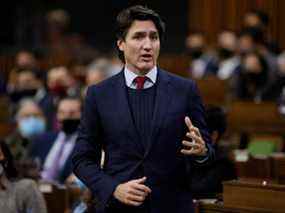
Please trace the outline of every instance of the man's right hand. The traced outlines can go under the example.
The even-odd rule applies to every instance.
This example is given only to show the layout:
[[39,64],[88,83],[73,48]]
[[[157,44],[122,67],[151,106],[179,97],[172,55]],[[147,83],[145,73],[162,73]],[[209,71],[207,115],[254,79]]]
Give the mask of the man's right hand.
[[146,177],[143,177],[143,178],[132,180],[125,183],[119,184],[116,188],[113,194],[115,198],[119,200],[121,202],[127,205],[134,206],[138,206],[142,204],[150,192],[151,194],[151,189],[143,184],[146,182]]

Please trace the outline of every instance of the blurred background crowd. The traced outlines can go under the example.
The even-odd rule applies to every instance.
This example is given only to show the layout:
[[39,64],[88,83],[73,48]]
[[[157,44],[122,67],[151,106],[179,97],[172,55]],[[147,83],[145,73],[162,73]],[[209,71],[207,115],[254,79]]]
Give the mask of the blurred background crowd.
[[[41,10],[48,2],[40,4],[31,1],[28,5],[21,5],[15,9],[16,19],[13,23],[13,33],[2,33],[0,71],[0,130],[3,146],[8,146],[14,161],[18,179],[27,178],[37,181],[45,181],[75,188],[76,199],[71,199],[69,209],[75,212],[84,212],[92,200],[88,190],[72,173],[70,158],[77,136],[76,132],[87,87],[100,82],[120,72],[123,66],[122,62],[118,59],[113,34],[106,38],[98,36],[96,41],[92,40],[92,34],[72,32],[73,20],[81,25],[85,24],[74,12],[70,14],[68,8],[53,8]],[[254,104],[269,102],[278,108],[276,116],[281,120],[278,127],[284,129],[282,117],[285,113],[285,51],[270,33],[269,27],[272,21],[268,13],[259,8],[250,7],[241,18],[241,29],[219,29],[215,41],[209,41],[207,32],[198,29],[188,31],[187,26],[187,13],[184,2],[171,13],[156,2],[148,6],[158,11],[162,10],[162,16],[167,23],[170,18],[170,35],[166,33],[167,40],[162,45],[163,47],[159,66],[182,76],[194,79],[201,88],[201,94],[206,104],[208,124],[218,155],[217,163],[209,173],[209,177],[196,191],[202,193],[214,193],[221,192],[221,180],[236,178],[240,173],[234,162],[238,159],[244,161],[244,153],[253,150],[252,154],[268,154],[284,152],[284,132],[273,131],[273,146],[261,141],[262,147],[250,144],[252,137],[246,131],[232,132],[228,133],[227,128],[233,124],[227,120],[228,106],[237,101],[244,101]],[[100,8],[89,8],[85,13],[98,13],[97,21],[107,21],[111,26],[105,26],[105,35],[113,31],[111,23],[120,9],[131,3],[127,1],[110,1],[111,8],[109,13],[112,17],[105,17]],[[225,101],[209,101],[203,90],[205,83],[211,94],[225,96]],[[88,23],[88,29],[98,30],[90,19]],[[257,114],[266,116],[266,111],[260,106]],[[31,204],[43,208],[42,200],[39,196],[38,204]],[[225,84],[226,90],[220,91],[218,87]],[[262,122],[255,125],[266,126]],[[4,159],[9,157],[4,152]],[[254,116],[250,113],[245,116]],[[7,169],[4,161],[3,167]],[[266,142],[270,140],[266,137]]]

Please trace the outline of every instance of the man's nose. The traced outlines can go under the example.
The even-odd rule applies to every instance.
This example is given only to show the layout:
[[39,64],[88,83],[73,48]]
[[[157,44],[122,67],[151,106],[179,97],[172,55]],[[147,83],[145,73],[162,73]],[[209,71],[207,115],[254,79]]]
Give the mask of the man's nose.
[[144,40],[143,47],[145,50],[151,50],[152,46],[152,42],[150,38],[147,38]]

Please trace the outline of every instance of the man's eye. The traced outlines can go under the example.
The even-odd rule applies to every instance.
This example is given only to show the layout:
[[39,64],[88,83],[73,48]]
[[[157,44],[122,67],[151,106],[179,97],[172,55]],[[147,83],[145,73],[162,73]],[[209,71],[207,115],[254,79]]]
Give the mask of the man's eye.
[[158,40],[158,36],[156,35],[150,37],[152,41],[153,40]]

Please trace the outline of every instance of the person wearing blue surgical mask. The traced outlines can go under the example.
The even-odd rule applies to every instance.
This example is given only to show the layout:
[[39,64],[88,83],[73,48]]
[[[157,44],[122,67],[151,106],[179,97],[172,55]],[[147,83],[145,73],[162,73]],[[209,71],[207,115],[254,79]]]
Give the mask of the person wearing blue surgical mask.
[[16,119],[17,119],[17,124],[19,132],[22,136],[26,138],[30,138],[38,135],[43,133],[45,130],[46,126],[46,122],[42,111],[38,104],[32,100],[28,99],[21,101],[19,108]]
[[43,113],[41,109],[37,103],[31,99],[23,99],[19,104],[15,119],[16,120],[17,128],[12,134],[7,137],[6,141],[10,148],[16,160],[21,160],[26,157],[27,148],[32,138],[41,134],[46,131],[46,120]]
[[22,136],[28,138],[32,137],[39,134],[43,133],[45,129],[45,121],[41,118],[40,118],[33,116],[29,116],[31,117],[23,118],[19,123],[19,130]]

